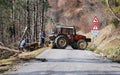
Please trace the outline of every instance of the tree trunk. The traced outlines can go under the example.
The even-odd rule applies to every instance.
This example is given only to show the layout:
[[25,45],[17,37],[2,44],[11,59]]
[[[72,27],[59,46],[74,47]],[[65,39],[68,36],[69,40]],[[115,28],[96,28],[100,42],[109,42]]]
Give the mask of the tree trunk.
[[44,0],[42,0],[42,16],[41,20],[42,18],[41,24],[42,22],[41,27],[41,31],[42,31],[46,30],[43,28],[45,28],[44,23],[44,10],[45,12],[44,7]]
[[38,2],[40,1],[37,0],[36,3],[36,16],[35,29],[35,40],[38,41],[37,36],[38,38],[37,34],[38,36],[38,28],[37,30],[38,26]]
[[30,6],[29,8],[30,4],[30,2],[31,1],[27,0],[27,24],[28,30],[27,35],[28,43],[32,42],[29,40],[31,40],[31,36],[30,33],[31,35],[31,31],[30,27],[31,29],[30,22]]
[[15,38],[16,33],[15,32],[15,18],[14,11],[15,13],[14,9],[15,11],[14,2],[16,1],[12,0],[12,22],[13,28],[12,26],[13,32],[13,41],[14,43],[16,39]]

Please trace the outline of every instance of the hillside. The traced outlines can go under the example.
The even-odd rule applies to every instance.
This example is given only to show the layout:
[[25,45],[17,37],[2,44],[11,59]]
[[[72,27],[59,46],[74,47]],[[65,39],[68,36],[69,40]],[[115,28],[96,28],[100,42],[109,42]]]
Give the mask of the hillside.
[[[100,23],[100,27],[102,28],[106,26],[108,21],[108,18],[110,14],[109,15],[104,12],[105,5],[102,4],[101,1],[97,0],[92,1],[94,0],[56,0],[58,1],[54,0],[49,0],[50,5],[51,7],[49,11],[50,18],[51,17],[56,21],[54,22],[64,25],[68,25],[73,26],[73,25],[77,27],[78,28],[80,28],[77,30],[82,30],[84,32],[89,32],[91,28],[91,27],[93,24],[92,25],[92,20],[95,15],[99,18]],[[50,24],[52,24],[51,22]]]

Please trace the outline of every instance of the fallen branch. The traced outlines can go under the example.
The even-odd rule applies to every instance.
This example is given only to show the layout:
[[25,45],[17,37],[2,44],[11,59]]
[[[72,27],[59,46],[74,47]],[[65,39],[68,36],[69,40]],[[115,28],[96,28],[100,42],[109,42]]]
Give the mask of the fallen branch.
[[10,57],[14,57],[18,56],[18,54],[22,53],[18,50],[11,49],[3,46],[0,46],[0,59],[6,59]]
[[6,50],[11,52],[20,53],[20,51],[18,50],[11,49],[6,47],[0,46],[0,50]]

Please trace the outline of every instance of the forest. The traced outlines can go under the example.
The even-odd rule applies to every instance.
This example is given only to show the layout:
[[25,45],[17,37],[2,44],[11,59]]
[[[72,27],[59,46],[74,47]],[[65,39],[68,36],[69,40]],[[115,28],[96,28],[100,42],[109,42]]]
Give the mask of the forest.
[[0,18],[0,42],[4,44],[5,46],[13,48],[18,48],[19,44],[22,38],[27,37],[27,42],[29,43],[34,42],[38,42],[39,40],[39,35],[40,31],[44,30],[45,28],[45,23],[47,23],[47,17],[46,12],[50,6],[49,5],[48,1],[46,0],[0,0],[0,15],[1,13]]

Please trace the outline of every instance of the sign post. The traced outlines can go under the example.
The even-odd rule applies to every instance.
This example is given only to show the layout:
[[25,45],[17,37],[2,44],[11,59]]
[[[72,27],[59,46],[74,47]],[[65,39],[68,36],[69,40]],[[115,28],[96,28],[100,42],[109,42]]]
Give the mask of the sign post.
[[93,44],[95,48],[96,46],[95,38],[96,40],[96,38],[99,33],[99,21],[97,17],[98,16],[94,16],[94,17],[92,21],[93,25],[91,29],[91,33],[93,37]]

